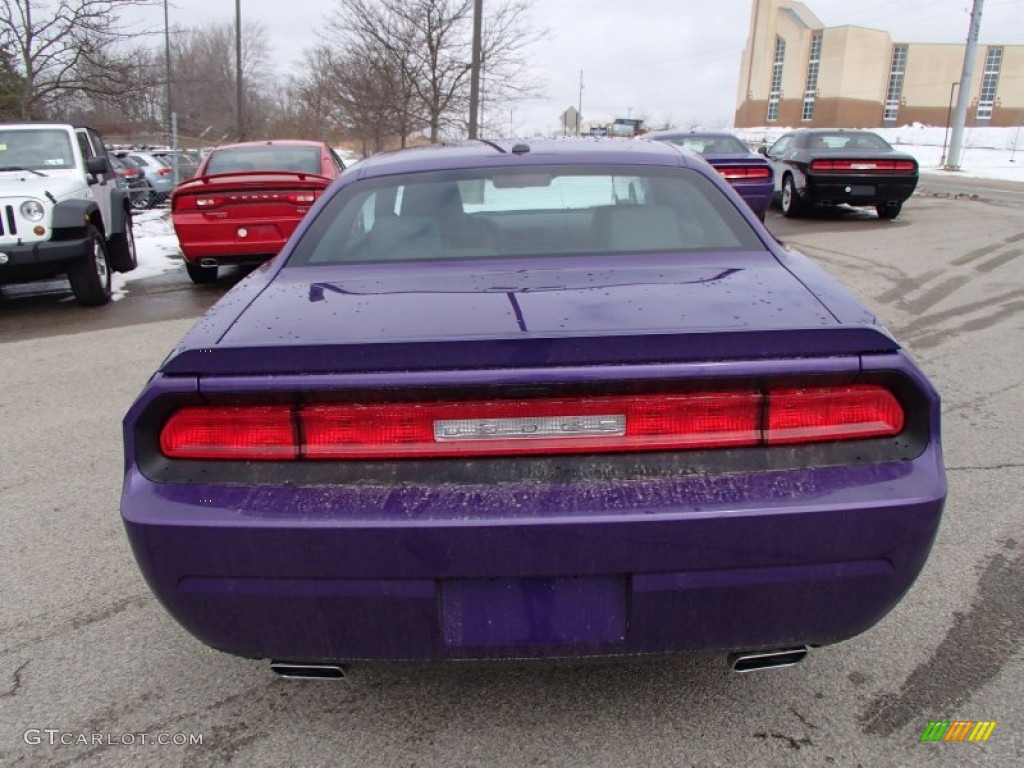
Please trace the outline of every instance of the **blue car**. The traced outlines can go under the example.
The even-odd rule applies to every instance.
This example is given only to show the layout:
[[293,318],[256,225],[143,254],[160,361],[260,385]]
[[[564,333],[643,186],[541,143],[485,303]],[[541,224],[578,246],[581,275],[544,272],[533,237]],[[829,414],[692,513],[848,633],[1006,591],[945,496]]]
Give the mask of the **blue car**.
[[724,132],[691,131],[687,132],[671,130],[646,133],[642,139],[666,142],[700,154],[732,185],[760,220],[764,221],[767,210],[771,203],[774,190],[772,165],[762,156],[752,151],[734,135]]
[[343,172],[312,207],[278,255],[235,286],[188,332],[146,385],[124,420],[125,470],[121,512],[137,563],[164,607],[205,645],[241,656],[271,659],[275,670],[291,676],[336,677],[342,665],[361,660],[481,660],[708,652],[732,653],[736,670],[796,663],[814,646],[842,641],[873,626],[902,598],[923,568],[939,524],[946,491],[937,393],[903,348],[859,301],[806,257],[780,246],[707,162],[659,142],[567,140],[426,147],[374,156]]

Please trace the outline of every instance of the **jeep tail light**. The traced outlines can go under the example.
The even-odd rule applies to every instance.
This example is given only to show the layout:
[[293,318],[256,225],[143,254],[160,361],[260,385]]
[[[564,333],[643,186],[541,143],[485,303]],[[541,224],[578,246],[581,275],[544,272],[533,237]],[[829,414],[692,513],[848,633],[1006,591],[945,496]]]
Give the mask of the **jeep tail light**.
[[166,457],[179,459],[302,460],[534,455],[687,450],[823,442],[891,436],[902,432],[905,414],[893,393],[879,385],[842,386],[659,394],[478,400],[450,402],[331,403],[301,405],[233,406],[188,406],[173,413],[160,432],[160,449]]

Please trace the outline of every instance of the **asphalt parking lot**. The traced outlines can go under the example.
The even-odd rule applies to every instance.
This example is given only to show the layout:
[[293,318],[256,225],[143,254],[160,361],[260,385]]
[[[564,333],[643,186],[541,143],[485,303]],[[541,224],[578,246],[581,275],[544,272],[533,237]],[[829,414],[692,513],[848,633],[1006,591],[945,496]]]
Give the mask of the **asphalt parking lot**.
[[[845,644],[816,650],[798,667],[736,676],[719,657],[567,664],[434,667],[357,667],[341,682],[292,682],[273,677],[266,664],[211,652],[174,623],[152,596],[135,566],[117,514],[122,468],[120,419],[150,374],[185,330],[234,280],[197,290],[181,270],[156,278],[109,307],[86,310],[47,292],[0,300],[0,497],[5,518],[0,544],[0,765],[46,765],[641,766],[766,766],[1010,765],[1024,763],[1024,442],[1024,214],[1019,204],[918,195],[893,223],[851,213],[790,222],[770,212],[768,226],[782,240],[814,257],[868,303],[912,352],[943,395],[944,441],[950,489],[943,525],[924,573],[899,606],[877,626]],[[920,743],[924,727],[936,720],[997,721],[986,743]]]

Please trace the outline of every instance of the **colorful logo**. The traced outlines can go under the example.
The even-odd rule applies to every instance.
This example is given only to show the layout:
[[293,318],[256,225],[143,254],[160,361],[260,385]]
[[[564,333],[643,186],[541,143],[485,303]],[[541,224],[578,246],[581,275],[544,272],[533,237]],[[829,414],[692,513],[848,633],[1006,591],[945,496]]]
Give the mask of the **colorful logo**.
[[920,742],[955,741],[961,742],[965,741],[984,742],[988,740],[996,725],[997,721],[930,721],[920,738]]

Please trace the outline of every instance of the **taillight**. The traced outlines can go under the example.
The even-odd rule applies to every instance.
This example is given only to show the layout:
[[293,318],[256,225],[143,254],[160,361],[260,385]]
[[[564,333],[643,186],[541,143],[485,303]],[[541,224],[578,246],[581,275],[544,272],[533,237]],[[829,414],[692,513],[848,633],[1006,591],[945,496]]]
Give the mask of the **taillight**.
[[912,172],[916,170],[916,166],[913,161],[901,160],[866,160],[834,159],[826,160],[819,159],[811,161],[810,170],[821,172],[846,172],[850,171],[871,172]]
[[222,196],[208,195],[183,194],[173,197],[173,208],[178,211],[195,210],[210,210],[221,206],[226,202]]
[[872,437],[898,434],[903,428],[904,412],[892,393],[880,386],[862,385],[847,387],[804,389],[779,389],[768,392],[765,442],[769,444],[797,443]]
[[313,203],[317,199],[319,192],[309,191],[311,192],[291,193],[287,195],[287,200],[292,203],[302,205],[308,205]]
[[731,182],[762,181],[772,179],[772,170],[764,166],[738,166],[736,167],[721,167],[717,169],[722,176],[727,180]]
[[294,459],[299,455],[291,406],[208,407],[198,406],[183,408],[173,413],[166,423],[160,435],[161,451],[167,456],[173,458],[250,460],[271,460]]
[[451,402],[332,403],[297,406],[190,406],[174,412],[161,431],[160,447],[166,457],[183,459],[292,460],[350,459],[565,454],[685,450],[848,440],[896,435],[903,430],[904,412],[893,394],[879,385],[853,385],[840,387],[776,388],[765,391],[728,391],[669,394]]
[[171,175],[173,171],[172,172],[172,168],[162,167],[157,169],[156,173],[161,176]]
[[755,392],[691,394],[504,401],[313,406],[299,411],[305,442],[303,455],[309,458],[354,458],[457,455],[461,456],[638,451],[752,445],[757,441],[760,398]]

